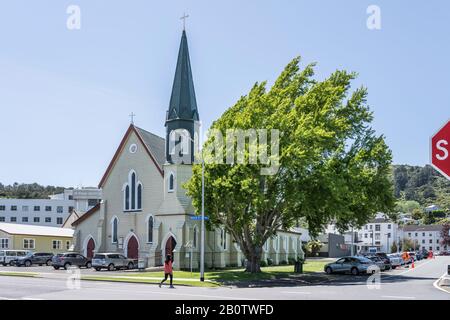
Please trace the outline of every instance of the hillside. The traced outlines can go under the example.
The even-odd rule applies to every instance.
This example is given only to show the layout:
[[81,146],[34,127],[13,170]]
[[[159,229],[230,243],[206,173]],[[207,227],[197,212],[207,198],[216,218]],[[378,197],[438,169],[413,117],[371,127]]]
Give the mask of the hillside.
[[61,193],[64,191],[64,187],[47,186],[43,186],[36,183],[30,184],[21,184],[15,183],[12,185],[4,185],[0,182],[0,198],[9,198],[32,199],[45,199],[52,195],[57,193]]
[[394,192],[397,199],[401,201],[416,201],[420,204],[422,208],[434,204],[445,210],[450,209],[450,182],[438,172],[428,165],[424,167],[404,165],[393,165],[393,172]]

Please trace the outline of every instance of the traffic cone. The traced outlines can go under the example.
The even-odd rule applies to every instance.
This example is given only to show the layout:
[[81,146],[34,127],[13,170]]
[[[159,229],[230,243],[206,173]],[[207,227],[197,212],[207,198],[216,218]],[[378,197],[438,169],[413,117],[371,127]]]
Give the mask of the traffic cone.
[[411,265],[412,269],[414,269],[415,265],[414,267],[414,259],[412,259],[412,267]]

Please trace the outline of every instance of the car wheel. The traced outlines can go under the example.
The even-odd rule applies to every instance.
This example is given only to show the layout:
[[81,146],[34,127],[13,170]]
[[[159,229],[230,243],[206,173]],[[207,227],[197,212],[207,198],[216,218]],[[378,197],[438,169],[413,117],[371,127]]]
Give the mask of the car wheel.
[[95,268],[96,271],[100,271],[102,269],[98,267]]
[[398,266],[392,266],[392,270],[395,270],[397,267]]
[[354,266],[351,270],[351,274],[355,276],[359,274],[359,270],[355,267]]
[[332,268],[330,267],[326,267],[325,272],[328,274],[332,274]]
[[46,264],[47,266],[51,266],[52,265],[52,261],[51,260],[47,260]]
[[114,271],[115,269],[115,268],[114,264],[110,264],[109,266],[108,264],[108,271]]
[[30,267],[32,263],[30,263],[32,262],[28,260],[24,262],[26,263],[24,264],[26,267]]
[[58,266],[54,266],[52,267],[56,270],[59,270],[61,268]]
[[15,262],[14,261],[10,261],[9,264],[10,266],[14,266],[15,264]]
[[134,268],[134,264],[131,262],[129,262],[127,266],[127,269],[130,270]]
[[91,262],[87,262],[85,266],[86,268],[90,269],[92,267],[92,263]]
[[71,265],[71,264],[67,262],[67,263],[64,264],[64,269],[67,270],[68,270],[68,269]]

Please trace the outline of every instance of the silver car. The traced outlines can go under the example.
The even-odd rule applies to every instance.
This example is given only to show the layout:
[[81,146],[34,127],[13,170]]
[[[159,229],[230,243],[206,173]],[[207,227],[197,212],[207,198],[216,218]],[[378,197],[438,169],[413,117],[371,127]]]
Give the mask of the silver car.
[[93,258],[92,262],[92,266],[96,271],[100,271],[102,269],[106,269],[110,271],[113,271],[117,269],[134,269],[137,264],[137,260],[128,258],[121,254],[115,253],[96,253]]
[[338,273],[350,273],[353,275],[357,275],[361,273],[373,273],[380,268],[371,260],[364,257],[358,256],[349,256],[347,257],[343,257],[332,263],[327,264],[324,266],[324,270],[327,274]]

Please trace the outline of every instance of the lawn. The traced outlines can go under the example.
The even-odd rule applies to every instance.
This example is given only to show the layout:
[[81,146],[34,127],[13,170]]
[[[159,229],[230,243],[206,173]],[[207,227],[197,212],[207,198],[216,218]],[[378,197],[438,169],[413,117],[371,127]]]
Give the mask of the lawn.
[[[238,268],[215,270],[210,270],[205,272],[205,278],[214,282],[221,283],[231,283],[239,281],[248,281],[263,280],[281,278],[287,278],[291,276],[299,276],[299,274],[294,274],[294,265],[283,265],[281,266],[276,266],[262,267],[262,272],[257,274],[246,273],[243,268]],[[311,274],[317,272],[322,272],[327,261],[321,260],[307,260],[303,267],[304,274]],[[178,271],[174,271],[174,279],[200,279],[200,272]],[[162,271],[153,271],[151,272],[144,272],[130,273],[129,277],[155,277],[162,276]]]

